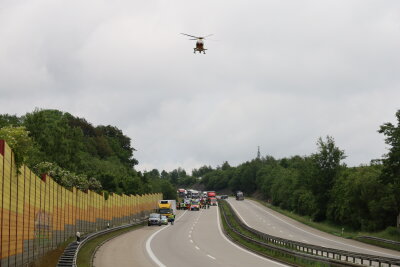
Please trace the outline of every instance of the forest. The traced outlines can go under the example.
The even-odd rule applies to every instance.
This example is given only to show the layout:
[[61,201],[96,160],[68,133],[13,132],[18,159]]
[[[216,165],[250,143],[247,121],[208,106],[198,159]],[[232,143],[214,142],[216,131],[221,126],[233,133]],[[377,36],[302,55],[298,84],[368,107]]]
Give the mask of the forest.
[[316,152],[311,155],[277,159],[271,156],[258,157],[232,168],[227,161],[215,169],[205,165],[192,173],[196,176],[202,177],[201,181],[206,189],[220,190],[228,188],[232,191],[240,190],[249,195],[256,194],[272,204],[301,215],[305,215],[316,221],[328,221],[338,225],[342,225],[355,230],[376,231],[392,226],[399,227],[400,213],[400,110],[396,112],[397,125],[385,123],[379,127],[378,132],[384,135],[385,141],[388,147],[388,153],[381,159],[374,159],[368,164],[355,167],[348,167],[342,162],[346,157],[345,152],[335,145],[334,137],[318,138]]
[[384,137],[389,152],[380,159],[372,159],[370,163],[350,168],[342,162],[346,157],[345,151],[336,146],[334,138],[329,135],[316,141],[316,151],[310,155],[276,159],[272,156],[258,156],[235,167],[226,162],[215,168],[206,165],[192,171],[190,176],[182,167],[169,172],[155,169],[143,172],[136,171],[135,166],[139,163],[134,157],[135,150],[132,146],[132,140],[119,129],[113,126],[94,126],[86,120],[58,110],[41,110],[37,109],[20,117],[7,114],[0,115],[0,139],[5,139],[14,151],[17,164],[25,164],[39,175],[45,173],[49,174],[59,183],[68,188],[75,186],[83,190],[89,189],[97,191],[131,194],[141,194],[161,191],[166,199],[176,198],[176,188],[181,187],[187,188],[200,185],[207,190],[242,191],[247,195],[255,195],[272,204],[301,215],[305,215],[316,221],[328,221],[357,230],[375,231],[399,224],[400,202],[400,110],[395,114],[398,124],[384,123],[376,130]]
[[166,198],[175,198],[176,190],[173,184],[167,179],[152,175],[155,172],[143,173],[134,170],[138,162],[134,157],[135,150],[132,146],[132,140],[116,127],[108,125],[94,126],[86,120],[58,110],[36,109],[34,111],[19,117],[15,115],[4,114],[0,115],[0,139],[5,139],[15,153],[15,160],[17,165],[25,164],[38,175],[47,174],[51,176],[60,184],[68,188],[76,187],[82,190],[88,189],[106,193],[111,192],[119,194],[142,194],[156,192],[162,192]]

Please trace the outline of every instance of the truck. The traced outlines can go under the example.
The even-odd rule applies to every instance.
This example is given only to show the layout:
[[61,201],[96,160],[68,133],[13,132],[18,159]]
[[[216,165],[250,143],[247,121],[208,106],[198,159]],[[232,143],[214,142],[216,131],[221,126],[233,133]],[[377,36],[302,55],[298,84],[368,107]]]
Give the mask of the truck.
[[213,198],[211,197],[215,198],[216,196],[216,195],[215,191],[210,191],[208,192],[207,193],[207,197],[209,198]]
[[192,192],[191,197],[193,199],[199,199],[200,198],[200,194],[199,191],[195,190],[190,191]]
[[217,206],[217,201],[216,197],[210,197],[209,199],[211,207],[212,206]]
[[243,192],[239,191],[237,191],[236,194],[236,200],[244,200],[244,197]]
[[158,210],[159,214],[167,216],[168,219],[171,214],[176,214],[177,207],[176,206],[176,200],[159,200],[158,205]]
[[180,198],[185,198],[187,193],[188,192],[184,189],[178,189],[177,191],[179,199]]

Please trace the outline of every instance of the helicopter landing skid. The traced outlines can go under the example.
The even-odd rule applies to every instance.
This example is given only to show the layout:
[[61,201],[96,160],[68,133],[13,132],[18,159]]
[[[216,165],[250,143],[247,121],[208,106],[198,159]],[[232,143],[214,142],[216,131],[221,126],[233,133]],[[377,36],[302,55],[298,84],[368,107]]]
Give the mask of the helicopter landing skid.
[[206,55],[205,50],[206,50],[208,49],[199,50],[195,48],[194,49],[194,53],[196,53],[198,51],[200,55],[202,51],[204,55],[205,53]]

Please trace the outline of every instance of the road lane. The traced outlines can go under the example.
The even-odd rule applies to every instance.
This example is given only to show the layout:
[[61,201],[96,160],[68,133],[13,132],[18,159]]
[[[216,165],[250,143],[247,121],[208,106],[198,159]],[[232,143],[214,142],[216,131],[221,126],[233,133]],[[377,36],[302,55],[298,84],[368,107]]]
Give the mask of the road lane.
[[220,230],[218,223],[218,207],[211,207],[210,209],[197,211],[189,211],[177,222],[172,226],[158,233],[153,239],[151,245],[152,250],[162,264],[166,266],[189,266],[193,267],[216,266],[230,266],[234,267],[253,266],[286,266],[284,265],[259,256],[244,250],[233,244],[225,238]]
[[253,228],[271,235],[302,242],[327,247],[362,253],[367,254],[383,256],[387,257],[400,258],[400,252],[395,251],[382,248],[363,243],[353,240],[343,238],[325,233],[305,225],[289,218],[262,205],[257,202],[251,200],[237,201],[234,199],[228,199],[228,201],[246,223]]
[[240,267],[247,266],[273,266],[282,267],[286,265],[272,261],[247,251],[233,243],[224,236],[220,227],[218,207],[210,207],[210,209],[198,211],[178,211],[177,220],[174,225],[145,227],[136,230],[122,235],[107,242],[97,251],[94,260],[94,267],[107,267],[150,266],[185,267],[224,266]]
[[107,242],[101,246],[95,255],[94,262],[94,267],[121,267],[144,266],[153,267],[157,266],[149,257],[146,251],[145,244],[147,239],[161,227],[158,226],[154,226],[150,227],[143,227],[119,236]]

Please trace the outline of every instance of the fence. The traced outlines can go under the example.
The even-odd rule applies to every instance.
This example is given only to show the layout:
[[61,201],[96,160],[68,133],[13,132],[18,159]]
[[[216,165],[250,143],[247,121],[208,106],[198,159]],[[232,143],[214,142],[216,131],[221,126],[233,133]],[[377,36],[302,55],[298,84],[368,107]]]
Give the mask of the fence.
[[40,178],[33,173],[26,166],[22,166],[17,174],[13,153],[9,147],[4,141],[0,139],[0,267],[22,266],[33,261],[42,256],[48,251],[55,248],[69,238],[74,237],[76,232],[87,233],[106,228],[108,224],[112,226],[132,222],[152,210],[156,208],[158,200],[162,198],[162,194],[136,195],[121,195],[111,194],[107,200],[101,195],[91,191],[85,192],[75,189],[69,190],[57,184],[51,177],[44,175]]

